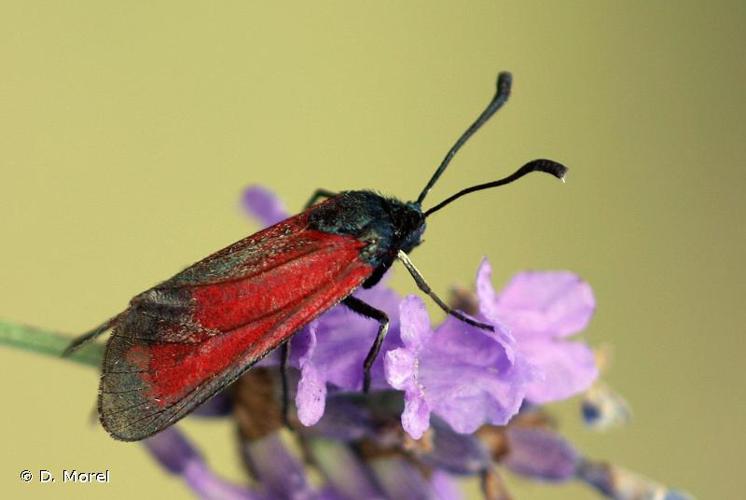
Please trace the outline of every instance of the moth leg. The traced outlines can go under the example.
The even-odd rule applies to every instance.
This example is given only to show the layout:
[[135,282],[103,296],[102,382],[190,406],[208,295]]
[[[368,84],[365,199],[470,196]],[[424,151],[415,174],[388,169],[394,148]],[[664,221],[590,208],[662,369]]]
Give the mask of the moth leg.
[[341,302],[346,306],[353,311],[365,317],[376,320],[379,324],[379,329],[374,342],[365,359],[363,366],[364,372],[363,391],[368,394],[371,382],[371,369],[378,355],[388,330],[390,321],[386,313],[353,296],[349,296]]
[[335,196],[338,194],[331,191],[324,189],[317,189],[312,195],[311,197],[305,205],[303,209],[306,209],[313,205],[321,198],[330,198]]
[[70,355],[84,345],[93,340],[114,326],[114,325],[124,313],[121,313],[116,316],[109,319],[100,325],[76,338],[66,347],[61,356],[66,357]]
[[290,408],[289,381],[289,374],[288,372],[289,368],[290,350],[289,341],[281,345],[281,354],[280,352],[281,360],[280,365],[282,389],[282,413],[284,425],[289,429],[291,429],[289,416]]
[[404,265],[415,281],[419,289],[425,293],[445,312],[470,325],[490,331],[495,331],[492,326],[474,320],[466,316],[459,311],[451,308],[434,292],[411,261],[406,253],[399,249],[397,257]]

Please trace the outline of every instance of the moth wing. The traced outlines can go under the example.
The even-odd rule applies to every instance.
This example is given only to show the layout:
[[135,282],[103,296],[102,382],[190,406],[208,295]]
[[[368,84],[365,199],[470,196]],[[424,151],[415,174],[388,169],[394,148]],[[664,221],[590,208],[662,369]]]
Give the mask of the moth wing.
[[306,229],[302,214],[238,242],[195,264],[169,280],[136,297],[115,327],[106,349],[99,394],[99,411],[102,424],[111,435],[122,440],[139,440],[154,434],[183,417],[205,400],[238,378],[241,374],[313,319],[345,298],[371,274],[373,268],[359,257],[364,244],[354,238]]

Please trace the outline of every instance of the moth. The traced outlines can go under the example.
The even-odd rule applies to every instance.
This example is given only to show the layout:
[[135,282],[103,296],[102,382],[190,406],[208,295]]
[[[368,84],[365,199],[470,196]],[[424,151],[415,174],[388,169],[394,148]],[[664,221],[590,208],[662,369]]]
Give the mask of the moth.
[[496,93],[486,108],[453,145],[415,201],[405,202],[366,190],[332,192],[317,189],[302,212],[243,239],[207,257],[161,283],[135,296],[125,310],[74,341],[66,352],[71,352],[107,331],[113,330],[105,349],[98,400],[100,423],[115,438],[128,441],[144,439],[174,423],[232,382],[272,351],[283,345],[285,366],[289,338],[312,320],[339,303],[379,324],[378,332],[362,367],[364,392],[370,388],[370,371],[387,333],[389,319],[386,314],[352,295],[357,288],[372,288],[398,259],[412,276],[417,286],[446,312],[471,325],[491,329],[447,305],[435,294],[407,255],[421,243],[428,217],[464,195],[510,183],[529,173],[539,171],[563,179],[567,168],[546,158],[531,161],[506,178],[466,188],[425,210],[422,204],[459,149],[509,99],[512,77],[507,71],[498,75]]

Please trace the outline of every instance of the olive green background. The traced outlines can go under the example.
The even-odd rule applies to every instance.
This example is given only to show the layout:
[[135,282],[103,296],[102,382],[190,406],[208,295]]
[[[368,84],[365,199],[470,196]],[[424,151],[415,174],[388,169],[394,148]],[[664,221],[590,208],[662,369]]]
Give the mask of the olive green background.
[[[461,153],[429,198],[431,204],[465,186],[503,176],[531,158],[546,156],[571,167],[566,186],[538,174],[507,188],[466,198],[430,220],[426,243],[412,257],[437,290],[445,292],[453,283],[469,284],[483,254],[492,259],[497,287],[521,268],[572,269],[593,284],[599,307],[587,335],[594,344],[612,343],[616,358],[608,379],[631,402],[635,418],[630,426],[601,435],[580,428],[572,403],[558,406],[567,434],[588,455],[611,460],[708,499],[741,498],[744,407],[744,208],[746,119],[743,2],[202,2],[0,1],[0,317],[73,333],[85,330],[123,308],[131,296],[257,228],[238,209],[238,194],[247,184],[260,183],[279,193],[293,211],[299,208],[313,189],[373,188],[409,199],[418,193],[449,146],[491,96],[496,71],[509,68],[516,76],[512,101]],[[98,377],[92,369],[0,348],[2,407],[0,418],[0,496],[41,498],[189,496],[182,484],[159,470],[139,445],[116,442],[89,423]],[[184,426],[222,475],[241,480],[230,424],[189,421]],[[111,469],[109,485],[22,484],[17,473],[24,469]],[[538,485],[510,479],[518,499],[596,498],[583,487]],[[400,269],[393,282],[402,293],[415,293],[412,281]]]

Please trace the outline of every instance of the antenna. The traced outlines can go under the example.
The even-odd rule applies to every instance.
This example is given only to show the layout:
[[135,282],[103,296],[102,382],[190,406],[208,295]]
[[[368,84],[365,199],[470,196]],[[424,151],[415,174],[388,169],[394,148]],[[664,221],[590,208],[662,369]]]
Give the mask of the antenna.
[[425,218],[459,198],[473,192],[500,186],[510,183],[530,173],[537,171],[550,174],[564,182],[568,168],[551,160],[541,159],[529,162],[512,174],[502,179],[470,187],[460,191],[424,212]]
[[507,100],[510,94],[512,79],[512,75],[508,72],[500,72],[497,79],[496,92],[493,98],[485,109],[476,120],[461,136],[451,148],[427,184],[418,197],[416,203],[420,206],[430,190],[445,170],[457,152],[475,132],[479,130],[503,105]]

